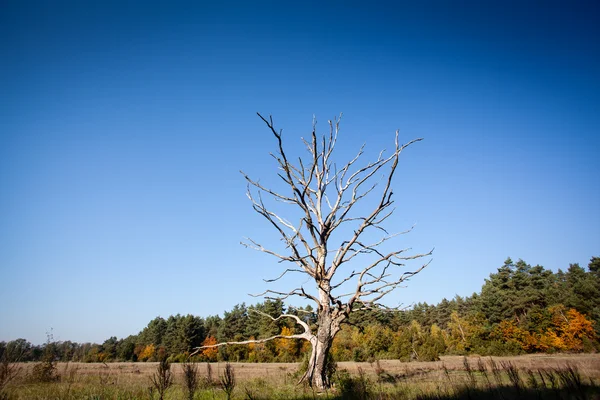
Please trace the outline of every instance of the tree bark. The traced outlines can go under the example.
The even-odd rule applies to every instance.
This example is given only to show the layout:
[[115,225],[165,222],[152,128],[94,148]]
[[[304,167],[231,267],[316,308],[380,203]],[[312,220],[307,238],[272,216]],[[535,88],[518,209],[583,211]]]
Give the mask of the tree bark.
[[[338,313],[336,309],[331,307],[330,301],[331,293],[331,287],[328,279],[323,279],[319,281],[319,306],[317,312],[317,334],[312,336],[310,341],[312,349],[307,369],[301,381],[307,382],[313,387],[319,389],[324,389],[330,387],[330,382],[328,374],[328,356],[335,336],[340,329],[340,323],[344,320],[343,315]],[[324,263],[324,256],[319,260]]]
[[312,349],[307,369],[301,380],[308,383],[313,387],[319,389],[324,389],[330,387],[330,382],[328,374],[328,355],[331,348],[334,336],[339,330],[339,323],[333,320],[330,309],[319,312],[319,322],[317,334],[312,337],[310,341]]

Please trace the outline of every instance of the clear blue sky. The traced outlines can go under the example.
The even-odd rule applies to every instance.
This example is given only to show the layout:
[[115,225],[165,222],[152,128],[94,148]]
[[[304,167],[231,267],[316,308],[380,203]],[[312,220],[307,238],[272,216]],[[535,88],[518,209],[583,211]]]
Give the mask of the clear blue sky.
[[399,128],[403,139],[426,138],[404,153],[395,185],[397,211],[389,229],[396,232],[417,223],[415,231],[396,242],[422,252],[436,246],[431,266],[387,300],[393,305],[472,295],[508,256],[555,270],[600,255],[600,9],[597,2],[445,2],[346,2],[157,2],[5,1],[0,9],[0,277],[0,341],[22,337],[40,344],[51,327],[57,340],[101,342],[113,335],[123,337],[139,332],[153,317],[190,313],[202,316],[221,314],[238,303],[259,301],[246,295],[266,289],[262,279],[275,276],[281,266],[275,260],[238,245],[246,235],[268,244],[277,237],[250,207],[240,169],[265,182],[275,182],[275,165],[269,155],[276,144],[254,112],[272,114],[292,151],[298,151],[315,114],[323,130],[328,120],[343,111],[342,133],[339,140],[340,162],[366,142],[369,156],[392,146],[394,131]]

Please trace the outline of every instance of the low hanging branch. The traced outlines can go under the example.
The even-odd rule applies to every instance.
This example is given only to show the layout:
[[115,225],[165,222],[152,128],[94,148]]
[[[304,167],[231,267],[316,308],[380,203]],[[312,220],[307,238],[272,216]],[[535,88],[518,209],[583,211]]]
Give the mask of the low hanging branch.
[[[281,263],[293,264],[276,277],[265,281],[269,283],[277,282],[291,272],[303,274],[316,285],[310,291],[301,286],[288,291],[267,290],[259,295],[268,299],[283,300],[293,296],[313,301],[317,307],[317,332],[313,333],[309,325],[295,315],[285,314],[273,319],[292,318],[304,328],[304,333],[289,336],[277,335],[263,339],[221,343],[198,348],[196,352],[204,348],[238,344],[261,343],[280,338],[292,338],[308,340],[313,348],[303,380],[320,389],[329,386],[329,378],[326,374],[326,361],[333,339],[352,312],[362,309],[373,308],[393,309],[380,303],[386,296],[428,265],[430,260],[409,271],[405,270],[405,263],[432,255],[432,251],[412,255],[409,248],[384,252],[384,244],[413,230],[390,234],[383,225],[394,213],[392,183],[401,153],[409,146],[423,139],[418,138],[401,145],[399,141],[399,131],[395,133],[394,149],[387,157],[382,150],[376,160],[361,167],[356,166],[364,151],[364,144],[350,161],[338,169],[332,158],[339,133],[341,116],[329,122],[329,134],[317,137],[315,118],[309,139],[302,139],[308,154],[306,158],[299,157],[297,164],[293,164],[285,151],[282,132],[276,129],[272,117],[266,118],[258,114],[277,141],[277,151],[271,155],[277,163],[278,175],[287,190],[277,191],[243,173],[248,185],[247,194],[254,210],[274,228],[284,243],[284,252],[270,249],[251,239],[241,244],[275,257]],[[266,198],[295,208],[296,222],[286,219],[267,204]],[[348,235],[339,245],[332,242],[332,234],[343,226]],[[364,261],[362,269],[346,271],[343,267],[360,258]],[[364,203],[360,210],[370,207],[370,212],[357,214],[357,203]],[[371,242],[373,234],[382,236]]]
[[298,316],[291,314],[283,314],[277,317],[273,317],[270,315],[254,309],[249,310],[258,314],[269,318],[275,322],[283,318],[291,318],[295,320],[297,324],[301,325],[304,329],[304,332],[300,334],[288,335],[274,335],[270,337],[261,339],[256,339],[241,341],[224,342],[211,345],[198,346],[195,351],[189,355],[191,356],[198,354],[201,350],[209,348],[217,348],[222,346],[233,345],[258,344],[267,342],[276,339],[284,338],[287,339],[301,339],[311,341],[314,337],[308,324],[300,319]]

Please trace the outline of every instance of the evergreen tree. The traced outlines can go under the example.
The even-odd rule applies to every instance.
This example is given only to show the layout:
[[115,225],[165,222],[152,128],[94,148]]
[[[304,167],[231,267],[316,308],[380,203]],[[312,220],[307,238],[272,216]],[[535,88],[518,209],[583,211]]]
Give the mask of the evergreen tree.
[[140,332],[139,337],[140,343],[147,345],[152,344],[156,347],[163,345],[163,338],[166,332],[167,326],[167,322],[161,317],[157,317],[150,321],[146,328]]
[[117,344],[116,349],[117,355],[117,359],[121,361],[135,361],[134,356],[135,345],[137,340],[137,336],[128,336],[127,338],[120,340]]
[[[248,312],[245,303],[235,305],[233,309],[228,312],[224,312],[224,316],[219,326],[216,338],[220,342],[236,340],[241,340],[246,329],[246,326],[248,322]],[[237,336],[241,339],[236,339]]]

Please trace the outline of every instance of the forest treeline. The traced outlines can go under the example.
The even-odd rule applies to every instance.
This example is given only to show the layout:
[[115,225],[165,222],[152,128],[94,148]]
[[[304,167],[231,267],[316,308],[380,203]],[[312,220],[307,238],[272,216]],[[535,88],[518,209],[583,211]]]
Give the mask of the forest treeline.
[[[420,302],[409,309],[395,312],[385,312],[380,310],[356,311],[334,340],[332,354],[336,361],[367,361],[376,359],[431,360],[447,354],[509,355],[540,352],[595,352],[600,350],[600,257],[592,257],[587,270],[574,263],[565,271],[552,272],[539,265],[532,266],[521,260],[515,263],[509,259],[485,281],[480,292],[467,297],[457,296],[450,300],[445,299],[435,306]],[[124,361],[155,361],[166,357],[175,362],[186,360],[196,347],[219,342],[264,338],[279,334],[288,335],[295,333],[298,328],[288,319],[273,321],[264,314],[276,317],[283,313],[294,314],[313,325],[317,317],[310,306],[298,309],[285,306],[281,301],[266,301],[250,306],[239,304],[223,315],[204,318],[191,315],[154,318],[140,333],[121,339],[111,337],[101,344],[48,341],[45,345],[33,345],[23,338],[0,343],[0,355],[23,361],[37,361],[51,353],[55,360],[93,362]],[[290,339],[277,339],[261,344],[228,346],[204,349],[193,357],[199,361],[291,362],[300,360],[311,350],[306,342]]]

